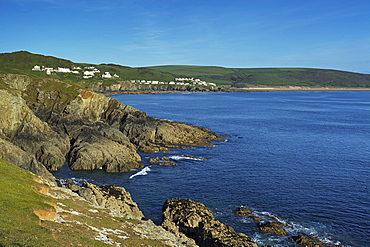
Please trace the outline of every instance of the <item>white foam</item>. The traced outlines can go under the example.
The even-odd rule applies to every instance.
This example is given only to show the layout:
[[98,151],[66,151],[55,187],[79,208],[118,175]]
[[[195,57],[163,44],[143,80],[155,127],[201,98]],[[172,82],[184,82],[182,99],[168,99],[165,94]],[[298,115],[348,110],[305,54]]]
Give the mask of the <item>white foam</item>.
[[137,176],[142,175],[147,175],[147,172],[151,170],[150,167],[151,166],[146,166],[148,167],[144,167],[143,169],[136,173],[130,176],[129,179],[131,179]]
[[204,160],[203,158],[199,158],[186,156],[182,155],[172,155],[174,156],[169,156],[170,159],[175,160],[180,160],[184,159],[191,160]]

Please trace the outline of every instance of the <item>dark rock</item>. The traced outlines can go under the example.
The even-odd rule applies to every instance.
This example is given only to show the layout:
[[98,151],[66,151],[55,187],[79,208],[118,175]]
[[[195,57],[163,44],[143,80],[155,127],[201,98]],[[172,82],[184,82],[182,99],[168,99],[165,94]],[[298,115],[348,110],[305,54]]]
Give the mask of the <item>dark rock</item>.
[[1,100],[0,105],[2,112],[0,115],[0,133],[11,142],[25,151],[35,156],[37,160],[46,166],[50,170],[57,170],[65,164],[65,157],[69,149],[69,141],[67,137],[56,132],[46,123],[42,121],[31,111],[22,98],[12,95],[4,91],[0,91]]
[[258,223],[258,226],[261,231],[268,232],[272,234],[278,235],[281,236],[287,236],[289,233],[281,226],[286,226],[286,225],[279,222],[268,222],[264,223]]
[[295,242],[300,245],[308,247],[337,247],[342,245],[338,245],[327,243],[325,243],[318,238],[313,236],[313,235],[300,234],[296,236],[291,236],[289,239]]
[[157,157],[155,158],[151,158],[149,161],[149,163],[162,165],[166,165],[177,166],[179,165],[173,162],[167,157],[163,157],[161,158]]
[[124,172],[134,168],[141,168],[140,158],[136,151],[139,150],[145,152],[168,151],[168,148],[179,147],[211,145],[210,141],[221,139],[214,133],[204,128],[200,128],[184,124],[157,119],[149,117],[146,113],[139,111],[112,98],[80,88],[71,84],[52,79],[35,80],[26,76],[14,75],[0,75],[0,80],[9,88],[9,92],[4,90],[0,91],[1,97],[0,136],[32,155],[49,170],[54,171],[59,169],[68,161],[71,169],[79,170],[103,169],[109,172]]
[[120,212],[121,215],[126,217],[140,219],[144,218],[143,214],[136,204],[132,199],[130,194],[122,187],[107,185],[103,185],[99,187],[93,184],[86,182],[84,182],[78,192],[79,195],[94,204],[99,206]]
[[140,156],[136,153],[136,149],[134,145],[130,143],[126,136],[118,130],[113,128],[108,125],[100,123],[97,123],[90,126],[86,126],[82,128],[71,149],[69,157],[69,162],[71,170],[86,170],[103,169],[108,172],[122,172],[129,171],[130,169],[141,168],[144,166],[140,163],[141,159]]
[[232,246],[243,247],[250,246],[257,247],[257,244],[244,234],[235,232],[233,228],[226,225],[215,219],[211,210],[208,209],[204,204],[187,199],[183,199],[173,198],[165,202],[162,213],[163,227],[177,235],[185,234],[188,237],[194,239],[197,244],[202,247],[211,247]]
[[7,141],[0,138],[0,158],[16,165],[37,175],[41,177],[45,180],[50,184],[55,185],[54,176],[46,169],[44,165],[37,161],[35,157],[31,154],[23,150],[11,143]]
[[236,215],[241,216],[252,216],[253,211],[246,208],[242,206],[238,207],[236,211],[232,212]]

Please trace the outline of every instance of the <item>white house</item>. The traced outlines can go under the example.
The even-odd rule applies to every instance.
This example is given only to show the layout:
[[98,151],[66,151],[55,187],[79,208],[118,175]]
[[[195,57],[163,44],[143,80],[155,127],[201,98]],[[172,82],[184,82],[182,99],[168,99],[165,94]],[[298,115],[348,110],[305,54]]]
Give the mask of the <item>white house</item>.
[[104,72],[104,74],[102,74],[102,78],[112,78],[112,75],[108,72]]
[[85,71],[82,73],[86,76],[94,76],[94,73],[96,72],[92,71]]
[[70,68],[57,67],[59,68],[55,71],[57,72],[64,73],[70,73],[71,72]]
[[37,65],[35,65],[32,69],[32,71],[41,71],[41,67]]

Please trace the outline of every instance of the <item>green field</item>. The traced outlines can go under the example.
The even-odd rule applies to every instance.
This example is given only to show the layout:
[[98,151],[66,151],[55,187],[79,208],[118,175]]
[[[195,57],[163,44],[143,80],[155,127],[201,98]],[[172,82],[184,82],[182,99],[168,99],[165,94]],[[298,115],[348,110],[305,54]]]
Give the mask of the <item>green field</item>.
[[[34,54],[24,51],[17,52],[0,54],[0,74],[19,74],[26,75],[34,79],[49,78],[58,79],[64,81],[78,83],[82,82],[95,83],[100,83],[104,85],[108,85],[120,82],[126,80],[148,80],[169,81],[173,80],[176,76],[171,74],[171,73],[154,70],[147,68],[134,68],[113,64],[103,64],[97,65],[93,64],[75,63],[71,61],[50,56],[46,56]],[[55,73],[51,75],[47,75],[45,72],[39,71],[32,71],[32,68],[36,65],[55,68],[59,67],[70,68],[73,66],[78,67],[93,66],[102,72],[90,79],[83,79],[82,74],[78,75],[70,73]],[[103,72],[110,72],[112,75],[117,74],[120,78],[104,79],[100,77]]]
[[192,66],[171,65],[167,66],[161,66],[149,67],[152,69],[190,77],[199,78],[206,81],[215,83],[219,86],[240,88],[253,87],[284,87],[289,86],[312,87],[340,87],[353,88],[357,87],[366,88],[370,87],[370,75],[366,74],[353,73],[344,71],[322,69],[300,68],[229,68],[209,66]]
[[[370,88],[370,75],[336,70],[304,68],[228,68],[213,66],[195,66],[175,65],[135,68],[113,64],[98,64],[100,65],[76,63],[71,61],[59,58],[34,54],[24,51],[0,54],[0,74],[21,74],[29,76],[34,79],[50,78],[57,79],[65,82],[76,83],[85,87],[93,85],[99,85],[108,86],[130,80],[155,80],[167,82],[174,80],[175,77],[192,77],[201,79],[207,82],[216,83],[218,87],[225,88],[271,87],[283,87],[294,86],[305,87],[352,88]],[[82,74],[78,75],[70,73],[56,73],[49,75],[41,71],[32,71],[32,67],[36,65],[56,68],[61,67],[69,68],[73,66],[85,67],[86,66],[93,66],[101,71],[94,77],[90,79],[83,78]],[[110,72],[112,75],[117,74],[120,78],[103,79],[100,75],[104,72]],[[136,89],[144,89],[147,85],[140,85]]]

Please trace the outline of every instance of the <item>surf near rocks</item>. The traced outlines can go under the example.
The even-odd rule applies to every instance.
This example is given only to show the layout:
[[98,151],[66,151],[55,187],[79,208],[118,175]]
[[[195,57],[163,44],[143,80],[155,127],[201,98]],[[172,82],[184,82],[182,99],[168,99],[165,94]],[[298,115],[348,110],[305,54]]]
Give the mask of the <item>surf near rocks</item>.
[[258,247],[258,245],[243,233],[237,233],[233,228],[222,223],[214,218],[212,211],[207,208],[204,204],[187,199],[171,198],[164,203],[162,214],[162,227],[178,236],[184,236],[195,240],[196,244],[202,247],[216,247],[227,246],[250,247]]

